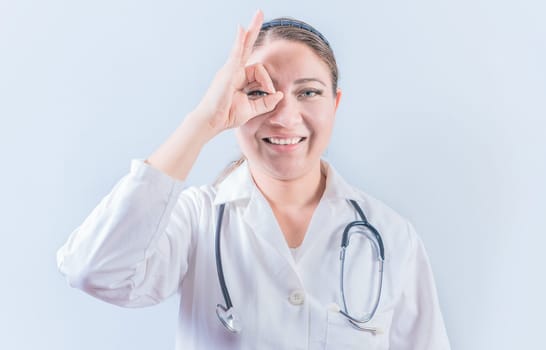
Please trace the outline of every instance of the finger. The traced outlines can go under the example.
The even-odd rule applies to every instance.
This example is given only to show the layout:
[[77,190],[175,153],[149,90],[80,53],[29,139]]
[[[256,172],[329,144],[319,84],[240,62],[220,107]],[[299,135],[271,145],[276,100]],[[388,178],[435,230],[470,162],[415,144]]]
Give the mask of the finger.
[[237,34],[230,54],[230,59],[240,61],[241,58],[243,53],[244,47],[245,30],[239,25],[237,30]]
[[258,99],[249,101],[251,105],[253,110],[253,114],[256,116],[272,111],[276,106],[283,98],[283,93],[279,91],[277,92],[263,97]]
[[263,21],[263,12],[259,9],[254,16],[245,34],[245,38],[244,47],[241,60],[243,64],[247,61],[249,56],[252,51],[254,44],[259,34]]
[[271,94],[275,92],[275,88],[271,78],[264,65],[262,64],[256,64],[255,66],[254,73],[254,77],[255,81],[259,83],[265,90],[267,92]]
[[245,67],[246,83],[250,84],[254,82],[258,83],[262,89],[266,92],[271,93],[275,93],[275,88],[271,78],[264,65],[260,63],[259,63]]

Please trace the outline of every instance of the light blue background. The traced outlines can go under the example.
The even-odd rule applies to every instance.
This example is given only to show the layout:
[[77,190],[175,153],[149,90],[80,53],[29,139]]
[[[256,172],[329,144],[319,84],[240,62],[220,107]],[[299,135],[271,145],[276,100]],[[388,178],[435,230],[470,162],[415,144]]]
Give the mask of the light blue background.
[[[176,297],[154,308],[128,310],[106,304],[68,287],[56,268],[55,253],[71,232],[129,168],[131,158],[146,158],[170,133],[198,101],[227,54],[239,23],[246,25],[257,7],[263,8],[267,18],[289,15],[311,22],[329,38],[337,54],[344,93],[327,159],[351,182],[389,204],[412,221],[425,242],[436,278],[441,303],[453,350],[544,348],[546,212],[546,39],[545,4],[540,1],[456,0],[374,1],[217,1],[136,1],[0,0],[0,129],[1,163],[0,200],[2,251],[0,258],[0,349],[173,349],[177,314]],[[229,131],[207,145],[190,176],[189,184],[208,183],[239,151]]]

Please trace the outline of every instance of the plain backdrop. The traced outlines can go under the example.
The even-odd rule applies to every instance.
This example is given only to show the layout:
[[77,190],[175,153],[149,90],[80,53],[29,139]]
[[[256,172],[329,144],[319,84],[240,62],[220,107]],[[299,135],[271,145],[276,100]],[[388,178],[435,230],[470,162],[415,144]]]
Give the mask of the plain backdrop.
[[[546,198],[546,5],[541,1],[457,0],[327,1],[136,1],[0,0],[0,203],[2,250],[0,257],[0,349],[105,349],[173,349],[178,305],[176,296],[153,308],[125,309],[104,303],[68,286],[56,267],[55,252],[113,185],[129,170],[130,159],[148,157],[195,106],[228,53],[238,24],[246,25],[257,8],[263,9],[267,19],[287,15],[309,21],[330,40],[338,58],[343,96],[327,158],[347,180],[390,205],[413,222],[424,241],[432,263],[444,316],[453,349],[544,349]],[[188,180],[188,185],[208,184],[239,151],[232,132],[226,132],[206,146]]]

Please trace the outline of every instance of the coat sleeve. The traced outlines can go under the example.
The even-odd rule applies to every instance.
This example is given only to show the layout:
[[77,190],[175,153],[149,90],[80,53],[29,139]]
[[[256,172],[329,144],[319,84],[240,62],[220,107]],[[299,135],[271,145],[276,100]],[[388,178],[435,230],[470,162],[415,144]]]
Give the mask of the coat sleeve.
[[176,292],[188,267],[188,261],[193,239],[192,234],[197,224],[199,205],[195,196],[181,194],[183,183],[172,178],[147,164],[142,160],[132,160],[130,173],[123,177],[77,229],[73,231],[68,240],[57,252],[57,262],[60,272],[65,275],[69,284],[107,302],[126,307],[138,307],[156,304]]
[[398,350],[449,350],[450,346],[441,312],[431,267],[421,239],[415,232],[411,224],[408,224],[412,245],[408,263],[405,266],[404,280],[400,297],[395,306],[390,333],[390,348]]

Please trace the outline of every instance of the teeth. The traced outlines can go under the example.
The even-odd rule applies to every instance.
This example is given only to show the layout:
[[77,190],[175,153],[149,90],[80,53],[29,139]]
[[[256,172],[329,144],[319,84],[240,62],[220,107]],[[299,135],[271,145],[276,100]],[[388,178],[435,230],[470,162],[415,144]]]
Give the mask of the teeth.
[[298,138],[279,139],[281,138],[268,138],[268,141],[273,144],[284,145],[292,144],[296,144],[300,142],[303,139],[300,137],[296,137]]

